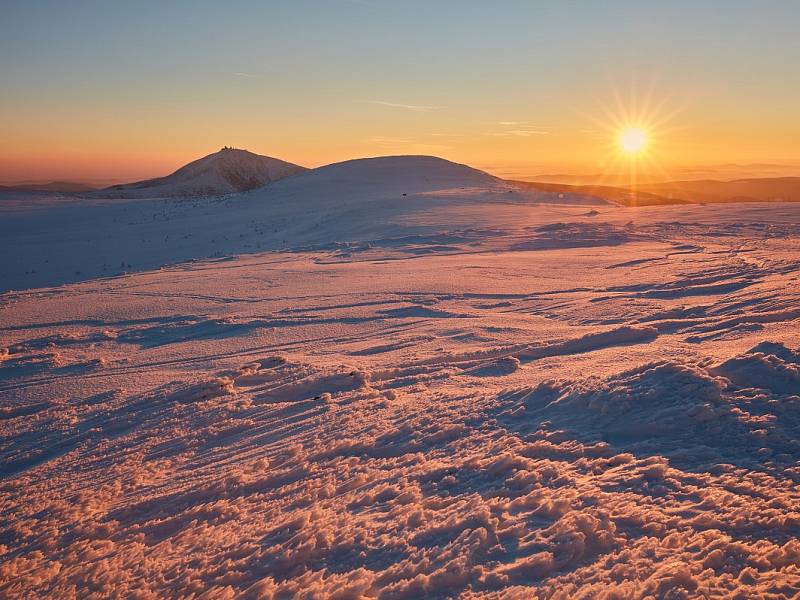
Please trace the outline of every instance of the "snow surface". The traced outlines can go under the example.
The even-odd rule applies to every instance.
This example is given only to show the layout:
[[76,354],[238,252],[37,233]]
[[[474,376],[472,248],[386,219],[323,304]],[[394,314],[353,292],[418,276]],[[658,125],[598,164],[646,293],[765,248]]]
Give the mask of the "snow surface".
[[528,192],[466,167],[416,157],[341,163],[222,200],[107,202],[101,199],[28,207],[19,196],[2,204],[3,288],[0,306],[0,596],[11,598],[620,598],[797,598],[800,590],[800,204],[749,204],[632,209]]
[[261,187],[267,184],[305,171],[304,167],[273,158],[259,155],[240,149],[224,148],[219,151],[187,164],[168,176],[134,183],[117,185],[89,194],[96,197],[131,198],[151,198],[205,196],[218,196],[245,191]]
[[[458,235],[483,239],[482,224],[461,213],[489,203],[503,206],[543,202],[598,203],[595,199],[522,189],[475,169],[433,157],[410,156],[355,160],[315,169],[247,193],[210,198],[154,199],[123,200],[98,197],[85,198],[47,197],[22,194],[0,194],[0,235],[4,260],[0,262],[0,291],[46,286],[110,276],[202,258],[215,258],[265,250],[359,244],[406,245],[412,235],[428,241],[442,229],[450,229],[453,218],[461,221],[465,230]],[[435,206],[446,211],[438,221],[416,219],[417,215]]]

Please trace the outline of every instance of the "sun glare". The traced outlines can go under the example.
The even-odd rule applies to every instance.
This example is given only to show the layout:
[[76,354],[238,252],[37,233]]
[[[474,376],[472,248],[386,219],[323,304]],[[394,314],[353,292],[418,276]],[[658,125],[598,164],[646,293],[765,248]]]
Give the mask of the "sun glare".
[[627,127],[619,135],[618,142],[621,149],[624,153],[633,155],[641,153],[647,147],[648,137],[646,131],[638,127]]
[[619,88],[613,86],[604,100],[598,99],[598,113],[583,115],[592,127],[589,131],[596,134],[598,156],[603,156],[599,163],[597,182],[602,185],[623,185],[631,189],[646,181],[669,181],[673,178],[668,171],[669,163],[664,161],[670,156],[670,137],[677,129],[673,123],[675,117],[683,108],[668,94],[657,89],[654,82],[641,88],[632,84],[628,95],[624,98]]

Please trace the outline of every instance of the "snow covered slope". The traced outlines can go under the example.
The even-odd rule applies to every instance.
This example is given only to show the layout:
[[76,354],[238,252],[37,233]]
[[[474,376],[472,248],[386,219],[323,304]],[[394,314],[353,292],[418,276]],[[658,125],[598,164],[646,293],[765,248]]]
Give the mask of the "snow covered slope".
[[71,203],[11,194],[0,202],[0,246],[5,260],[0,261],[0,291],[59,284],[174,264],[183,261],[286,248],[321,247],[350,243],[395,244],[408,235],[430,240],[457,222],[466,230],[502,228],[511,217],[503,207],[559,204],[570,205],[602,205],[602,201],[579,196],[524,189],[477,170],[434,157],[402,156],[348,161],[311,170],[246,193],[225,197],[127,200],[103,198],[101,192]]
[[260,187],[271,182],[303,172],[305,168],[294,164],[242,150],[226,147],[219,151],[187,164],[168,176],[129,184],[116,185],[93,194],[98,197],[131,198],[152,198],[198,196],[218,196],[240,192]]
[[[64,212],[34,209],[13,227],[26,230],[28,252],[39,259],[50,242],[57,248],[33,280],[72,251],[76,268],[92,269],[95,254],[110,260],[120,243],[134,270],[157,257],[174,261],[217,246],[221,258],[0,296],[0,598],[410,599],[795,599],[800,591],[800,204],[740,204],[647,208],[540,204],[501,183],[446,175],[451,166],[428,161],[392,184],[326,173],[381,167],[366,161],[303,176],[223,201],[134,202],[88,207],[83,230]],[[292,249],[258,253],[253,244],[282,241]],[[3,257],[25,239],[0,236]],[[36,221],[69,223],[62,238]],[[93,230],[109,226],[110,241]]]

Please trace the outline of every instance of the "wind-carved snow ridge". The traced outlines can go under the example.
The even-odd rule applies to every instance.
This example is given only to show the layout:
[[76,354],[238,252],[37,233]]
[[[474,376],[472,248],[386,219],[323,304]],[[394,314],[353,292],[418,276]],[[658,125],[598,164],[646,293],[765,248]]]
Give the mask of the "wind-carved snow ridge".
[[[251,233],[262,241],[287,235],[291,246],[176,264],[204,247],[163,242],[173,266],[118,275],[0,294],[0,597],[7,598],[502,598],[549,599],[796,598],[800,592],[800,263],[798,256],[800,205],[625,209],[543,201],[459,165],[419,157],[410,161],[420,179],[348,178],[306,173],[233,198],[175,202],[168,215],[196,213],[195,225],[218,219],[214,240]],[[130,207],[126,228],[179,237],[183,216],[162,222]],[[50,232],[33,209],[14,224]],[[343,174],[395,165],[396,161],[340,166]],[[321,178],[314,196],[298,192],[304,177]],[[56,270],[24,276],[53,282]]]

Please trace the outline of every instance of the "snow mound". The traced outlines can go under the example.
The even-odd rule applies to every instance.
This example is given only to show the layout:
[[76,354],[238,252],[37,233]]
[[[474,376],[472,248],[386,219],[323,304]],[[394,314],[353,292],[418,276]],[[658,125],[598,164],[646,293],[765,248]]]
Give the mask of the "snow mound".
[[795,395],[800,396],[800,353],[789,349],[780,343],[768,342],[762,342],[744,354],[730,359],[712,369],[713,372],[728,379],[733,385],[744,388],[760,388],[779,394]]
[[[707,469],[722,463],[746,465],[750,468],[763,468],[759,456],[792,457],[798,452],[796,438],[800,430],[800,407],[795,398],[782,395],[800,393],[797,365],[785,362],[773,354],[751,351],[713,368],[691,363],[667,361],[646,364],[606,378],[590,377],[578,380],[550,380],[533,387],[509,391],[500,397],[499,415],[506,427],[521,434],[543,436],[547,439],[560,439],[565,436],[593,444],[600,443],[640,455],[668,457],[678,465]],[[753,394],[753,386],[763,389],[761,393]]]
[[535,415],[560,426],[587,432],[594,431],[601,439],[622,441],[649,438],[693,426],[697,423],[714,419],[721,401],[722,382],[693,366],[670,362],[648,364],[605,379],[591,377],[581,381],[546,381],[530,390],[518,394],[520,414],[525,414],[527,420]]
[[300,177],[282,183],[279,189],[308,192],[316,189],[326,195],[335,196],[341,193],[371,193],[379,196],[408,194],[451,189],[483,188],[497,186],[509,187],[505,182],[483,171],[433,156],[408,155],[357,159],[328,165],[307,171]]
[[258,155],[242,149],[226,148],[187,164],[168,176],[127,184],[116,185],[92,194],[104,197],[137,198],[185,197],[200,196],[218,196],[246,191],[261,187],[267,184],[305,171],[304,167],[269,157]]

